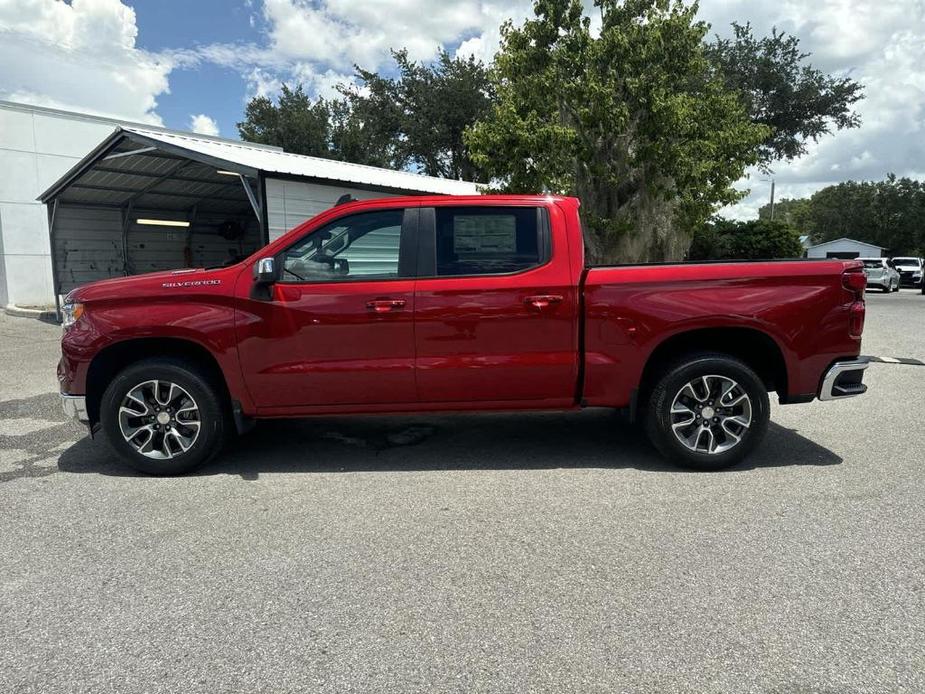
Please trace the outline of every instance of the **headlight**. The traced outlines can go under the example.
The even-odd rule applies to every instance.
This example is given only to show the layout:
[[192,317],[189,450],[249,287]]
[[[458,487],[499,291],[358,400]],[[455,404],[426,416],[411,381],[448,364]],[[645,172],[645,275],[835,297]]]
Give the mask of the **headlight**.
[[67,302],[62,305],[62,314],[63,318],[62,325],[64,329],[66,329],[73,325],[84,313],[84,305],[81,303]]

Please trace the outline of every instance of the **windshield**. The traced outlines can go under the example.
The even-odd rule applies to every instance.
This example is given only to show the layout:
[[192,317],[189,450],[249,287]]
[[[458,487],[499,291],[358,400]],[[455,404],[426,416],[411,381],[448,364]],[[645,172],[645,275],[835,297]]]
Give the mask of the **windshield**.
[[893,259],[895,265],[921,267],[921,259],[917,258],[898,257]]
[[883,261],[879,259],[861,259],[865,268],[883,268]]

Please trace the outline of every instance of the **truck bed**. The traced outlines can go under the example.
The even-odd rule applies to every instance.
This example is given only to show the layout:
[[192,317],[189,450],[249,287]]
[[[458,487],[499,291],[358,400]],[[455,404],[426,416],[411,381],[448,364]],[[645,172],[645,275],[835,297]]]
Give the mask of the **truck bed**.
[[857,261],[835,260],[785,260],[777,261],[730,261],[601,266],[587,268],[583,276],[585,365],[582,396],[588,405],[629,405],[652,355],[679,334],[692,341],[691,331],[711,332],[709,343],[728,351],[753,349],[763,342],[769,353],[778,350],[786,378],[778,377],[774,386],[784,403],[810,398],[817,392],[819,375],[832,361],[860,354],[860,338],[851,338],[846,330],[852,298],[842,285],[843,272],[861,267]]

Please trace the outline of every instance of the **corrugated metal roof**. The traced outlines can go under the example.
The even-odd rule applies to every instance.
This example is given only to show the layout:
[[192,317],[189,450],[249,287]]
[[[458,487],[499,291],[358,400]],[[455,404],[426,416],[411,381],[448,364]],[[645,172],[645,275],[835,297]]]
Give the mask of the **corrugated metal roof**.
[[411,192],[460,195],[479,194],[476,183],[425,176],[417,174],[343,162],[273,150],[243,142],[223,141],[182,134],[124,126],[123,131],[176,148],[192,151],[209,158],[267,173],[330,180],[339,182],[373,186]]
[[[14,110],[68,119],[98,123],[108,123],[117,128],[136,127],[143,130],[181,134],[189,132],[187,131],[174,130],[153,125],[84,112],[65,110],[5,100],[0,99],[0,109]],[[279,146],[249,143],[249,146],[271,150],[284,151]],[[233,142],[235,141],[215,136],[196,134],[198,138],[219,141]]]
[[820,243],[809,247],[809,249],[814,249],[841,242],[848,242],[853,244],[865,246],[882,250],[885,248],[870,243],[844,237]]

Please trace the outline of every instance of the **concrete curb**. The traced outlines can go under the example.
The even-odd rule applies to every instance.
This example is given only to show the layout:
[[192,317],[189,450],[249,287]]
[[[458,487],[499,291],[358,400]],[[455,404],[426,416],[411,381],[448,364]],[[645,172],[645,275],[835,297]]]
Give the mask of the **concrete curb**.
[[57,315],[55,310],[51,309],[39,309],[19,307],[11,304],[4,307],[4,313],[11,316],[37,319],[47,322],[57,322]]

